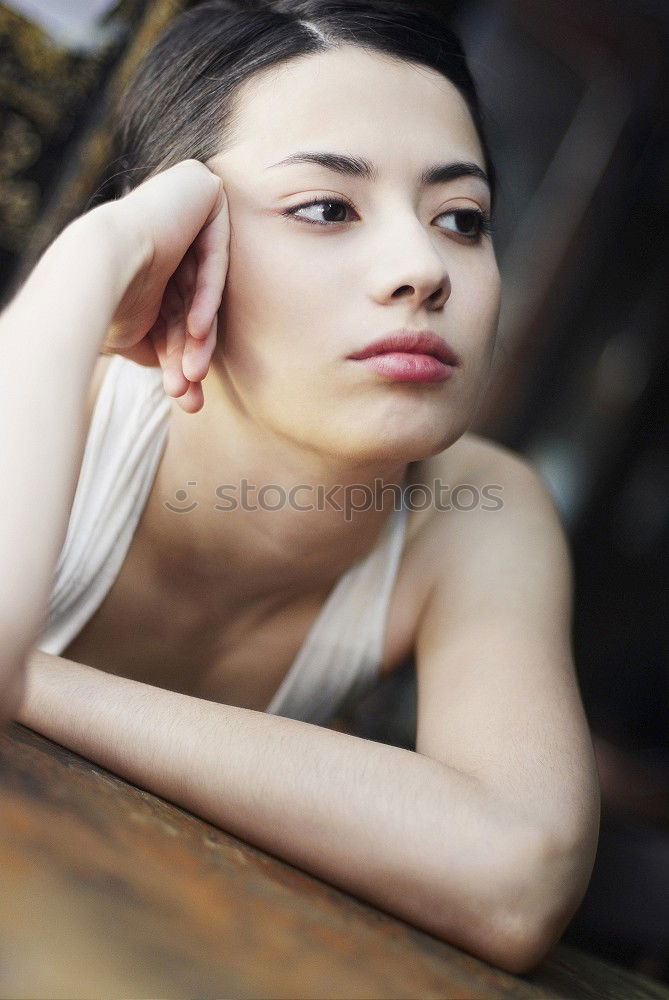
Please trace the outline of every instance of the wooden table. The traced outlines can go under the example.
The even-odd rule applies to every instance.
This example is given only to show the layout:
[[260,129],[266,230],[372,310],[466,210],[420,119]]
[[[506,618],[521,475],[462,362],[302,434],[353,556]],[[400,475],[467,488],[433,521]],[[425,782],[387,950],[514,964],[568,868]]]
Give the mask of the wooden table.
[[237,839],[20,726],[12,724],[0,737],[0,996],[7,998],[257,998],[375,998],[481,1000],[546,998],[607,1000],[669,999],[669,991],[651,981],[561,946],[535,975],[520,978],[508,975]]

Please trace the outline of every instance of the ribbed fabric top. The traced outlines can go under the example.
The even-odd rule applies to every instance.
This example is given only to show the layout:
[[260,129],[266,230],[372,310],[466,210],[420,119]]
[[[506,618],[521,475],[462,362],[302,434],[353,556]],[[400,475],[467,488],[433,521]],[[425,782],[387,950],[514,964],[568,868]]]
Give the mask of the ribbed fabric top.
[[[116,355],[107,368],[91,421],[66,536],[56,568],[44,630],[36,647],[55,655],[61,654],[99,607],[119,574],[154,481],[167,438],[171,401],[163,391],[161,369],[144,367]],[[377,677],[382,654],[388,608],[403,548],[406,528],[406,509],[402,504],[391,516],[374,550],[343,573],[330,593],[266,712],[321,724],[371,687]]]

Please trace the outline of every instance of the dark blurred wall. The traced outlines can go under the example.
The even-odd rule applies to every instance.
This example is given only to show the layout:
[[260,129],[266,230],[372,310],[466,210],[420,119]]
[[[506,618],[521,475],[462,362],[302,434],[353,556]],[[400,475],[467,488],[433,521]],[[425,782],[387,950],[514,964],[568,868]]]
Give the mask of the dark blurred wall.
[[669,517],[669,418],[667,368],[669,354],[669,5],[636,3],[541,3],[519,0],[509,5],[471,3],[462,7],[461,18],[490,115],[502,176],[498,247],[508,300],[502,321],[500,370],[481,421],[482,429],[531,457],[552,489],[573,539],[577,588],[575,639],[584,694],[593,721],[609,738],[645,749],[665,746],[669,735],[669,591],[667,578]]

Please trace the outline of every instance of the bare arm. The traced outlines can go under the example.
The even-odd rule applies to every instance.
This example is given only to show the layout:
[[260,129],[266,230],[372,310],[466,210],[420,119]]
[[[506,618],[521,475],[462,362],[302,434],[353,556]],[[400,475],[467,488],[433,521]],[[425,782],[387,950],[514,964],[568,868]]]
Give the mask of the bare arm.
[[[480,490],[492,483],[502,486],[503,506],[445,513],[425,555],[427,573],[432,560],[434,586],[422,617],[416,647],[418,686],[416,750],[476,778],[504,810],[539,832],[542,852],[528,855],[525,867],[510,874],[517,892],[505,914],[511,936],[515,927],[520,968],[535,959],[560,936],[586,891],[594,860],[599,823],[599,791],[591,739],[579,694],[571,649],[571,568],[565,537],[550,496],[534,471],[521,458],[476,438],[468,447],[468,468]],[[476,934],[487,936],[485,918]]]
[[161,322],[161,305],[173,279],[177,280],[181,266],[199,283],[190,309],[197,310],[195,359],[189,370],[197,379],[204,376],[215,340],[211,329],[219,303],[225,274],[223,262],[228,246],[202,248],[199,264],[188,251],[193,242],[221,232],[212,218],[221,195],[220,181],[202,165],[189,161],[161,174],[116,203],[101,206],[73,222],[47,250],[16,297],[0,317],[0,464],[3,474],[3,504],[0,519],[0,723],[20,695],[22,665],[38,634],[47,605],[56,559],[63,543],[83,452],[87,393],[98,352],[121,353],[141,363],[163,365],[177,397],[191,390],[181,367],[186,364],[184,333]]
[[[211,702],[154,687],[35,651],[29,660],[27,692],[17,720],[134,782],[168,799],[243,838],[396,915],[499,964],[517,968],[516,936],[496,921],[501,898],[516,891],[510,875],[524,868],[534,873],[543,843],[532,826],[503,807],[481,782],[429,757],[301,722]],[[487,906],[488,940],[484,943],[470,931],[480,924],[480,907]]]
[[142,248],[138,247],[138,256],[115,260],[99,216],[84,217],[71,225],[47,251],[20,292],[0,318],[0,427],[3,475],[5,479],[2,515],[0,519],[0,662],[4,681],[17,678],[21,663],[37,633],[48,598],[51,576],[63,540],[82,456],[85,428],[84,403],[94,364],[120,294],[139,261]]
[[419,626],[416,648],[419,685],[417,753],[387,746],[296,721],[198,699],[114,676],[36,651],[29,661],[28,689],[17,719],[119,774],[311,872],[512,972],[524,972],[536,965],[559,936],[585,890],[594,855],[598,801],[592,754],[568,650],[569,573],[555,516],[534,477],[522,465],[506,469],[505,513],[495,521],[463,520],[445,534],[443,547],[432,537],[428,547],[440,570]]

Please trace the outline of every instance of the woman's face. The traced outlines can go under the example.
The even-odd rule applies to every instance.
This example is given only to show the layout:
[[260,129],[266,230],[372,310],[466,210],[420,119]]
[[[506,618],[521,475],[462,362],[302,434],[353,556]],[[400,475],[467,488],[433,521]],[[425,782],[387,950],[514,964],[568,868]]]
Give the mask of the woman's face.
[[[484,170],[484,157],[468,108],[456,88],[434,70],[350,46],[306,56],[256,74],[239,91],[234,138],[208,165],[221,176],[228,196],[231,225],[230,264],[221,311],[215,369],[221,376],[227,397],[260,427],[311,451],[356,462],[406,462],[437,454],[467,430],[487,382],[499,310],[499,276],[491,240],[484,227],[490,211],[490,193],[484,180],[470,173],[427,183],[421,176],[436,165],[473,164]],[[459,362],[446,380],[410,382],[391,380],[349,356],[374,340],[402,328],[433,331],[453,349]],[[368,162],[372,174],[336,169],[314,162],[280,163],[300,153],[326,153]]]

